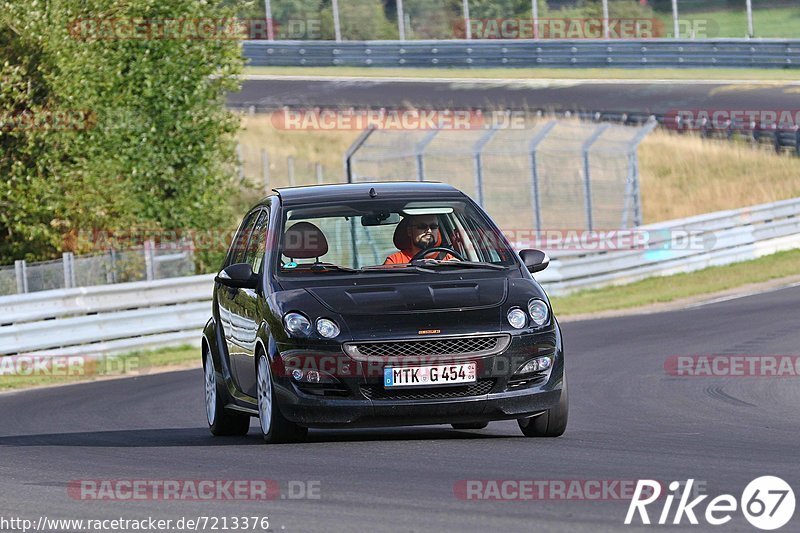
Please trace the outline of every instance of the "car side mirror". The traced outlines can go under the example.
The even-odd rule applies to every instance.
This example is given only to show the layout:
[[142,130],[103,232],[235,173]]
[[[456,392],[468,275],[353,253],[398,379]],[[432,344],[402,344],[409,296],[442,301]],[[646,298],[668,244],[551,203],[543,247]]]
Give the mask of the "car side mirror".
[[220,271],[215,278],[215,282],[219,283],[227,287],[236,288],[242,288],[255,289],[258,285],[258,276],[253,273],[251,264],[246,263],[240,263],[231,265]]
[[541,271],[548,267],[550,260],[549,256],[543,251],[535,249],[526,249],[520,251],[519,254],[522,260],[529,272],[533,273]]

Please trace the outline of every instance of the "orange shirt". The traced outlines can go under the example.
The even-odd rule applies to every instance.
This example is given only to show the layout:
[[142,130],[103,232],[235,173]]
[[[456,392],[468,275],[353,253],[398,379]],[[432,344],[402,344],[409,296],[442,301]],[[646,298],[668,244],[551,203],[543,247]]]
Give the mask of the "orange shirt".
[[[402,250],[394,253],[387,257],[383,265],[394,264],[406,264],[410,262],[416,253],[417,253],[421,250],[415,248],[416,251],[407,250]],[[455,259],[451,254],[447,253],[443,261],[449,261]]]

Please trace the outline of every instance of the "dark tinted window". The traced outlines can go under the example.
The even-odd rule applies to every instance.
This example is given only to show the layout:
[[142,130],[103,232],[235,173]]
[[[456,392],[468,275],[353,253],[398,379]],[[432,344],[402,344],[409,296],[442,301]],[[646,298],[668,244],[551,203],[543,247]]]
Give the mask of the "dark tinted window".
[[251,264],[254,273],[261,273],[265,254],[269,220],[269,210],[264,208],[260,213],[251,234],[246,253],[243,262]]
[[225,266],[245,262],[245,258],[247,250],[247,245],[255,223],[257,218],[261,211],[257,210],[248,214],[243,221],[232,242],[228,255]]

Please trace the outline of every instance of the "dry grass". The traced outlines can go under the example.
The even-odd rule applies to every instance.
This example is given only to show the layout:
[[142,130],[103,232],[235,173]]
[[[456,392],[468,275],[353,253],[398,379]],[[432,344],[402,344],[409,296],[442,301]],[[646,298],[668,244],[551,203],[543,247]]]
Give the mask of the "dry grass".
[[800,196],[800,159],[789,155],[779,155],[762,148],[754,148],[743,143],[678,135],[671,132],[657,131],[644,140],[639,151],[644,222],[653,222],[690,216],[714,211],[741,207]]
[[[778,155],[768,149],[751,147],[745,143],[708,139],[658,130],[645,139],[639,151],[644,221],[648,223],[757,204],[800,196],[800,159],[789,155]],[[264,193],[261,149],[266,147],[270,158],[270,187],[288,186],[287,157],[295,158],[295,185],[316,183],[314,162],[321,162],[325,182],[343,182],[343,154],[359,135],[360,131],[288,131],[275,128],[269,115],[243,116],[240,138],[245,175],[249,186],[247,202]]]

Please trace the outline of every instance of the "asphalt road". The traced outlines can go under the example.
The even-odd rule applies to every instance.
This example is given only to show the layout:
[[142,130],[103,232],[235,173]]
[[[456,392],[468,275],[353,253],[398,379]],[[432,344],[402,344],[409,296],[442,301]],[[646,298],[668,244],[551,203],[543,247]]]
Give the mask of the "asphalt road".
[[277,108],[285,105],[295,107],[381,107],[396,108],[411,107],[440,109],[458,108],[508,109],[515,110],[540,109],[551,111],[577,110],[585,111],[667,113],[671,111],[704,109],[744,111],[751,110],[798,110],[798,84],[759,84],[715,82],[699,83],[677,81],[666,83],[617,82],[601,83],[576,80],[515,82],[497,81],[464,81],[434,82],[422,80],[395,81],[360,78],[349,80],[310,80],[272,79],[243,81],[242,91],[228,95],[229,105],[240,107],[255,106],[258,111]]
[[[212,438],[205,427],[201,372],[196,370],[0,395],[0,517],[123,518],[173,518],[197,516],[268,516],[273,531],[609,531],[622,529],[628,501],[475,501],[455,498],[454,485],[460,480],[511,479],[562,480],[701,480],[711,496],[729,492],[738,498],[749,481],[763,475],[778,475],[800,490],[800,470],[798,437],[800,392],[798,378],[729,378],[669,377],[662,368],[667,357],[677,354],[800,354],[800,286],[681,311],[564,324],[571,406],[569,430],[562,438],[547,440],[524,439],[514,422],[498,422],[481,431],[457,431],[444,426],[370,430],[311,430],[308,444],[264,446],[254,430],[245,438]],[[68,481],[84,479],[262,479],[319,482],[320,499],[306,500],[278,499],[265,502],[84,501],[68,496]],[[738,511],[724,531],[753,531]],[[782,531],[798,531],[799,512]],[[693,531],[713,530],[711,526],[699,525]],[[656,520],[660,506],[650,514]]]

